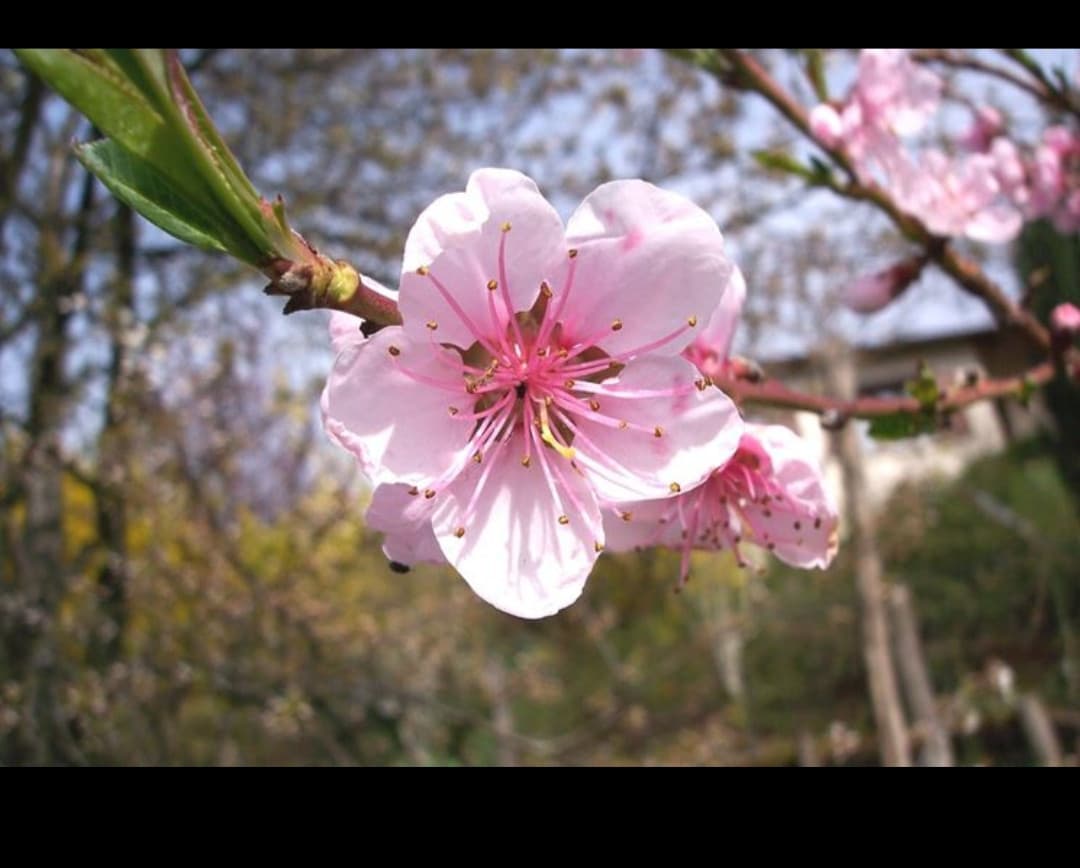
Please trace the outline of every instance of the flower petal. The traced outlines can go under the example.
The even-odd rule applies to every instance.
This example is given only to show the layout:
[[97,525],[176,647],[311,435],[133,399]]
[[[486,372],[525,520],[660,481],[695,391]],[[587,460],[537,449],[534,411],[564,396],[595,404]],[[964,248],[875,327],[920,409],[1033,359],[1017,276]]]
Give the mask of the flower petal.
[[[724,251],[723,238],[713,218],[685,197],[636,179],[605,183],[590,194],[573,214],[567,228],[567,243],[577,251],[573,284],[562,317],[565,334],[576,340],[596,338],[595,343],[612,354],[629,352],[656,343],[677,332],[677,336],[654,348],[654,353],[676,355],[694,338],[694,330],[686,327],[689,319],[705,325],[722,299],[732,267]],[[617,332],[609,328],[616,319],[622,324]]]
[[360,328],[364,321],[363,319],[337,310],[331,312],[329,319],[328,326],[331,344],[335,353],[339,353],[349,347],[363,342],[365,338]]
[[562,487],[557,501],[538,461],[523,467],[524,441],[520,431],[486,457],[483,465],[472,464],[437,501],[432,524],[444,554],[480,597],[501,610],[523,618],[546,617],[573,603],[580,595],[603,542],[601,515],[594,496],[583,479],[573,471],[561,474],[582,509],[576,512]]
[[436,539],[431,525],[432,501],[409,494],[410,486],[399,484],[386,484],[376,487],[365,516],[367,527],[385,534],[383,550],[389,560],[408,566],[421,562],[445,563],[446,559]]
[[737,266],[733,266],[726,290],[719,304],[703,330],[696,336],[695,343],[710,350],[722,359],[728,358],[746,295],[747,289],[743,274]]
[[[324,416],[330,438],[354,454],[373,483],[397,482],[423,486],[449,468],[469,438],[474,422],[451,415],[448,408],[456,402],[464,409],[467,405],[460,359],[455,352],[411,340],[400,326],[381,329],[368,340],[345,350],[337,357],[326,388]],[[446,388],[416,380],[417,376],[446,384]],[[459,393],[451,390],[460,383]]]
[[[555,282],[566,266],[567,250],[561,218],[526,175],[506,169],[483,169],[473,173],[464,192],[441,197],[420,215],[406,242],[399,302],[407,332],[419,340],[430,322],[436,324],[439,340],[467,348],[482,336],[493,340],[508,324],[506,297],[514,313],[530,309],[535,301],[542,281]],[[497,322],[492,323],[488,286],[492,280],[499,286],[494,296]]]
[[838,517],[836,508],[823,480],[819,465],[805,441],[783,425],[748,425],[747,438],[758,442],[771,462],[773,477],[783,492],[783,500],[772,499],[766,504],[751,502],[742,507],[756,544],[768,547],[780,559],[793,566],[804,568],[828,566],[836,552]]
[[679,548],[682,543],[682,525],[677,521],[670,521],[673,510],[673,498],[659,500],[641,501],[619,505],[604,510],[605,550],[613,552],[623,552],[656,546]]
[[602,391],[597,394],[601,414],[629,424],[626,428],[612,427],[581,417],[574,420],[579,432],[573,443],[580,463],[587,471],[590,482],[602,500],[613,502],[660,498],[695,487],[729,459],[739,444],[744,425],[735,406],[727,396],[716,388],[700,390],[694,386],[697,370],[686,359],[651,356],[629,363],[618,377],[601,384]]

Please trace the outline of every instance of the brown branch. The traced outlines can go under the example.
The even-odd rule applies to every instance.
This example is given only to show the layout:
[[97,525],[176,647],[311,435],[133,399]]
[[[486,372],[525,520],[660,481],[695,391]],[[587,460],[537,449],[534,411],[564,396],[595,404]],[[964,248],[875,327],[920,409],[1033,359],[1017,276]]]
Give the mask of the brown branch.
[[[713,377],[713,383],[738,403],[747,403],[826,414],[834,414],[840,419],[856,418],[869,419],[901,413],[920,413],[927,409],[914,397],[862,397],[849,400],[800,392],[775,379],[765,379],[755,382],[734,377]],[[1023,375],[997,379],[983,379],[972,385],[953,389],[942,389],[941,397],[932,408],[939,412],[954,411],[985,399],[1005,397],[1020,397],[1033,387],[1044,385],[1054,377],[1055,369],[1053,363],[1047,361],[1032,368]]]

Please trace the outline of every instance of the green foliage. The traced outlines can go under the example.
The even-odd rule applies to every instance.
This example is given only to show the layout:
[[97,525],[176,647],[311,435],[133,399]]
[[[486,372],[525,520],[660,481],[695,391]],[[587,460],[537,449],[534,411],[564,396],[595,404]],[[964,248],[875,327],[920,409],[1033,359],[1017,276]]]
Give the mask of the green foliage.
[[112,142],[80,147],[79,156],[85,166],[125,203],[178,239],[207,249],[225,251],[247,263],[261,268],[272,256],[286,256],[293,243],[286,227],[263,212],[258,194],[224,143],[193,89],[175,52],[158,50],[22,49],[15,51],[22,62],[88,117]]

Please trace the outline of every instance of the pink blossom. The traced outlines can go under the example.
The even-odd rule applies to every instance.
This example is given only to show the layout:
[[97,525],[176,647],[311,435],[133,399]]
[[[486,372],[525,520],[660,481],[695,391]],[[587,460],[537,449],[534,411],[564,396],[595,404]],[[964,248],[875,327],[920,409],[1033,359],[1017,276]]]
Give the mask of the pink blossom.
[[1029,215],[1033,218],[1048,217],[1060,232],[1071,233],[1080,230],[1080,136],[1065,127],[1057,126],[1044,131],[1042,141],[1036,149],[1029,168],[1030,184],[1030,200]]
[[938,109],[943,84],[938,76],[911,61],[906,52],[898,49],[866,49],[861,52],[856,83],[848,99],[840,106],[820,105],[811,110],[809,120],[812,132],[828,147],[843,146],[864,181],[870,179],[872,165],[882,152],[888,155],[898,147],[897,138],[917,134]]
[[1071,303],[1063,303],[1056,306],[1052,311],[1050,320],[1052,328],[1057,332],[1071,336],[1080,333],[1080,309]]
[[325,393],[325,420],[330,438],[353,454],[377,487],[388,486],[385,513],[373,503],[375,521],[419,548],[428,521],[440,551],[480,596],[502,610],[529,618],[550,615],[577,599],[605,539],[600,503],[669,497],[698,485],[735,452],[744,427],[730,399],[706,385],[680,353],[720,303],[731,269],[716,222],[687,199],[638,180],[602,184],[575,212],[566,227],[530,179],[514,171],[487,169],[473,173],[465,192],[440,197],[422,213],[406,242],[399,301],[404,323],[345,346],[336,359]]
[[906,51],[898,49],[865,49],[860,53],[856,96],[862,108],[864,123],[882,127],[901,137],[911,136],[921,131],[928,121],[938,110],[943,83],[937,75],[912,61]]
[[978,153],[985,153],[990,149],[991,145],[1004,129],[1004,120],[1000,112],[992,106],[981,106],[975,110],[972,124],[959,140],[960,145],[970,151]]
[[623,504],[604,515],[609,550],[624,551],[655,544],[682,550],[681,580],[686,581],[692,549],[731,549],[743,566],[742,546],[748,543],[763,547],[791,566],[826,568],[837,550],[838,514],[817,463],[804,441],[785,426],[747,424],[736,454],[704,484],[673,499]]
[[903,210],[921,220],[930,232],[944,236],[967,236],[973,240],[991,243],[1002,243],[1014,239],[1022,226],[1022,215],[1002,194],[1002,187],[997,178],[995,158],[984,154],[971,154],[952,158],[938,149],[925,149],[917,161],[902,153],[895,154],[886,165],[887,187]]
[[898,263],[874,273],[860,277],[846,287],[842,294],[842,303],[848,308],[859,313],[869,314],[881,310],[906,290],[922,271],[925,261],[923,257],[916,257]]

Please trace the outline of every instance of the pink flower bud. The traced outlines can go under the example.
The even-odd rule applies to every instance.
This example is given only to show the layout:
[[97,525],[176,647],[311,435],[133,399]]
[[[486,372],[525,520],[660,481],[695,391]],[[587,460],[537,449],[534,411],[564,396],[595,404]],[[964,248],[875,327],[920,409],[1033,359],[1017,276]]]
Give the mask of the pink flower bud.
[[1050,320],[1052,329],[1056,332],[1072,336],[1080,332],[1080,309],[1071,303],[1063,303],[1056,306],[1051,314]]
[[919,275],[926,262],[922,257],[914,257],[872,274],[862,276],[846,287],[842,294],[842,302],[848,308],[858,313],[869,314],[881,310],[901,294]]
[[843,131],[843,122],[837,111],[830,105],[823,103],[811,110],[809,117],[810,129],[816,138],[828,147],[835,147],[840,141]]
[[993,142],[1004,130],[1004,121],[999,111],[990,106],[983,106],[976,109],[974,119],[971,126],[960,140],[960,144],[967,149],[974,152],[983,153],[987,152]]

